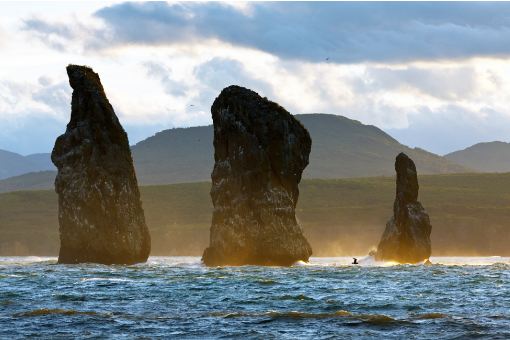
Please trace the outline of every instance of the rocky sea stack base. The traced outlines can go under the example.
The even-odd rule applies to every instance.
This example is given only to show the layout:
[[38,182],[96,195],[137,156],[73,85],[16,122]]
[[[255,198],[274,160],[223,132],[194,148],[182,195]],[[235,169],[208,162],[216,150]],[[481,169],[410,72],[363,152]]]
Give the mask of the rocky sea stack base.
[[70,84],[73,90],[71,118],[65,133],[57,138],[51,157],[59,172],[55,181],[55,189],[58,195],[59,209],[60,237],[61,244],[58,263],[80,263],[87,262],[107,264],[131,264],[146,261],[150,252],[150,236],[146,224],[127,136],[106,96],[98,75],[92,69],[83,66],[69,65],[67,69]]
[[308,164],[311,147],[311,140],[308,131],[285,109],[248,89],[237,86],[231,86],[224,89],[216,99],[211,108],[214,127],[215,164],[212,174],[212,184],[211,195],[214,208],[210,233],[210,246],[204,251],[203,258],[204,263],[209,266],[226,265],[291,265],[300,260],[307,261],[312,252],[311,248],[296,220],[295,210],[299,194],[298,186],[303,171]]
[[432,227],[431,226],[428,214],[418,200],[418,194],[419,188],[416,168],[414,163],[405,153],[401,153],[396,157],[395,168],[397,174],[396,195],[393,211],[393,216],[388,222],[377,250],[376,259],[382,261],[394,261],[400,263],[417,263],[425,260],[429,258],[431,254],[431,245],[430,236]]

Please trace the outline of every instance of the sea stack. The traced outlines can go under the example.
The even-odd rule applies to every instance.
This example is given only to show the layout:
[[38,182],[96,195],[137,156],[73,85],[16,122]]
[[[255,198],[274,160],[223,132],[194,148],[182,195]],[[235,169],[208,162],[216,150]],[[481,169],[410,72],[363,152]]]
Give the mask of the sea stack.
[[307,261],[312,252],[311,248],[296,220],[295,210],[299,194],[298,186],[303,171],[308,164],[311,147],[311,139],[307,130],[288,112],[278,104],[261,97],[255,92],[239,86],[231,86],[224,89],[215,100],[211,109],[214,127],[215,165],[211,176],[212,180],[211,196],[214,208],[210,233],[210,246],[205,250],[202,259],[207,266],[230,265],[291,265],[300,260]]
[[150,252],[150,236],[146,224],[127,136],[106,96],[98,75],[90,67],[69,65],[67,69],[70,85],[73,89],[71,118],[65,133],[57,138],[51,157],[58,170],[54,188],[58,194],[60,234],[61,244],[58,263],[80,263],[87,262],[107,264],[131,264],[146,261]]
[[413,161],[404,153],[400,153],[396,158],[395,165],[395,169],[397,174],[396,185],[396,196],[393,209],[393,216],[388,222],[377,250],[376,259],[383,261],[394,261],[400,263],[417,263],[425,260],[429,258],[431,254],[431,245],[430,236],[432,228],[428,214],[418,200],[418,194],[419,188],[416,167]]

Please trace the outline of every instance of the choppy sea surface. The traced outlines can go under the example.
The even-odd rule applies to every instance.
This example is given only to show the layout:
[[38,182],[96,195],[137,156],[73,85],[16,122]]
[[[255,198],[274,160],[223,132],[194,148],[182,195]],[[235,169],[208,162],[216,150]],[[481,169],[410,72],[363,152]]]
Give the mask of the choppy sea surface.
[[21,257],[0,257],[0,338],[141,338],[262,338],[266,339],[327,338],[473,338],[510,339],[510,258],[496,257],[474,258],[465,257],[447,258],[430,258],[434,265],[395,265],[375,262],[370,258],[362,258],[359,265],[350,265],[352,258],[312,258],[310,263],[286,268],[253,266],[205,268],[198,257],[151,257],[147,263],[132,266],[76,265],[58,265],[55,258]]

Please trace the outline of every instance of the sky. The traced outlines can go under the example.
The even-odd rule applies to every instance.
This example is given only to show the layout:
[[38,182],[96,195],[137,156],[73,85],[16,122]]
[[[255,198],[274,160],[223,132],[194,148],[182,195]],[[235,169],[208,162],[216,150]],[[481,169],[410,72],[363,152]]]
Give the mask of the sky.
[[69,119],[71,90],[64,67],[70,63],[89,65],[99,74],[108,97],[133,144],[164,129],[211,124],[210,108],[215,98],[224,87],[234,84],[247,87],[280,104],[292,113],[328,113],[342,115],[383,129],[404,144],[442,154],[465,148],[475,143],[498,140],[510,142],[510,3],[461,2],[449,3],[399,3],[224,2],[87,2],[0,2],[0,149],[26,154],[51,151],[56,137],[64,132]]

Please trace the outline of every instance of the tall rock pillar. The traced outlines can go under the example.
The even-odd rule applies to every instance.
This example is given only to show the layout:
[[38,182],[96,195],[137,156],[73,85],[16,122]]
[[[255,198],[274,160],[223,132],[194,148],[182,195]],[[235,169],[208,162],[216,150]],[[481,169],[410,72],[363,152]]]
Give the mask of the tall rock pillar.
[[419,188],[416,168],[414,163],[407,155],[401,153],[396,157],[395,168],[397,174],[396,185],[396,196],[393,209],[393,216],[388,222],[378,247],[376,255],[376,260],[392,261],[403,263],[417,263],[429,258],[431,254],[431,245],[430,236],[432,228],[428,214],[418,200],[418,192]]
[[210,236],[210,246],[204,251],[203,260],[206,265],[242,265],[246,264],[267,265],[290,265],[299,260],[307,261],[312,252],[311,248],[295,218],[295,210],[299,194],[298,186],[303,171],[308,164],[311,142],[309,134],[302,124],[283,108],[252,91],[238,86],[231,86],[224,89],[216,99],[211,108],[214,125],[215,164],[212,174],[212,184],[211,195],[214,207]]
[[150,236],[146,224],[127,136],[106,96],[98,75],[92,69],[83,66],[69,65],[67,69],[70,84],[73,89],[71,118],[65,133],[57,138],[51,157],[59,172],[55,181],[55,189],[58,195],[60,234],[61,245],[58,263],[77,263],[88,262],[108,264],[129,264],[146,261],[150,251]]

